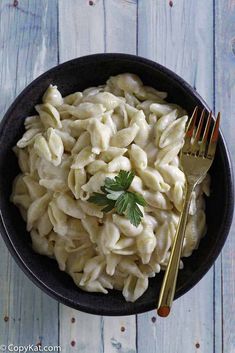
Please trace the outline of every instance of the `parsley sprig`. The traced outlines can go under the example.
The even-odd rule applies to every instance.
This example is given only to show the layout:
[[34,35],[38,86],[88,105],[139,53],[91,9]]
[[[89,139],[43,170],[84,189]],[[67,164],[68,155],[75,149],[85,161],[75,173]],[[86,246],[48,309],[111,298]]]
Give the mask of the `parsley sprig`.
[[121,170],[117,176],[113,179],[107,177],[104,184],[101,188],[102,193],[94,192],[88,200],[89,202],[105,207],[101,210],[106,213],[116,208],[116,212],[120,215],[125,215],[130,221],[130,223],[137,227],[140,223],[143,216],[143,214],[138,205],[145,206],[146,202],[140,194],[133,192],[128,191],[129,188],[134,178],[135,174],[133,171],[129,172],[127,171]]

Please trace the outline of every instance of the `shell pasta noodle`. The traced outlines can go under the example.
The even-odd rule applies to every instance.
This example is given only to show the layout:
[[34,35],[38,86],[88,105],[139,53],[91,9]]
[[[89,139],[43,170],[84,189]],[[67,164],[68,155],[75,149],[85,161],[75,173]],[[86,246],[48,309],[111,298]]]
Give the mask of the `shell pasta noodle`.
[[[134,302],[148,289],[149,279],[166,268],[183,204],[185,185],[185,175],[180,168],[179,153],[184,143],[184,137],[188,116],[180,106],[166,102],[167,93],[158,91],[154,87],[145,86],[137,75],[126,73],[108,78],[106,84],[90,88],[63,97],[56,86],[50,85],[42,97],[42,102],[35,106],[35,115],[25,118],[25,132],[13,150],[17,156],[21,172],[14,181],[11,200],[18,208],[31,235],[34,252],[56,259],[59,269],[68,273],[78,287],[85,291],[107,293],[112,289],[120,290],[127,301]],[[134,174],[127,193],[143,199],[145,203],[139,203],[138,210],[140,218],[135,225],[127,216],[112,208],[105,211],[102,206],[91,202],[92,196],[102,191],[106,182],[117,177],[123,171]],[[182,257],[190,256],[206,232],[205,202],[204,195],[210,196],[210,176],[206,175],[193,192],[183,246]],[[181,258],[181,269],[184,264]]]

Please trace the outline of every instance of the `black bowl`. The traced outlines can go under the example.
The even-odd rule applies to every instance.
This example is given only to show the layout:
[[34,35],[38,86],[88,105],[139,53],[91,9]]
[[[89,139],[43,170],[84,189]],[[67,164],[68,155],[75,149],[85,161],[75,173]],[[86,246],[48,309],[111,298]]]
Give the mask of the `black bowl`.
[[[173,72],[154,62],[140,57],[122,54],[98,54],[72,60],[49,70],[31,83],[17,98],[7,112],[0,126],[0,209],[2,221],[0,225],[1,233],[11,253],[19,265],[32,281],[44,291],[62,303],[74,308],[90,313],[108,315],[126,315],[144,312],[155,308],[158,295],[162,281],[162,272],[150,281],[148,289],[135,303],[126,303],[120,291],[112,291],[107,295],[85,292],[76,287],[71,278],[65,273],[60,271],[56,261],[35,253],[31,247],[30,236],[20,215],[18,210],[9,200],[12,188],[13,179],[19,172],[17,161],[12,149],[24,131],[24,121],[25,117],[34,113],[34,106],[41,101],[42,95],[50,83],[56,84],[63,95],[82,90],[88,87],[104,84],[109,77],[120,73],[129,72],[139,75],[145,84],[168,92],[168,100],[182,106],[191,114],[195,106],[209,110],[207,105],[191,86]],[[223,136],[220,134],[216,157],[210,172],[212,177],[212,193],[206,204],[206,210],[208,229],[207,233],[200,243],[198,250],[194,251],[191,257],[184,259],[184,269],[179,272],[175,297],[179,297],[190,289],[202,278],[212,265],[220,252],[228,234],[232,218],[234,201],[233,180],[231,164]]]

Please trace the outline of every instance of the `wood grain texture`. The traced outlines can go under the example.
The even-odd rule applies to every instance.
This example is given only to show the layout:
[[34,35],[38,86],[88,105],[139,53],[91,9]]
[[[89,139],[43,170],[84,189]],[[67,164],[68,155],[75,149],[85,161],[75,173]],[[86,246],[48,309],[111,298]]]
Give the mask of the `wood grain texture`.
[[[151,1],[147,2],[140,0],[138,12],[138,54],[155,60],[176,72],[195,87],[211,106],[213,105],[213,2],[200,0],[196,1],[186,1],[174,0],[170,5],[168,1],[162,2]],[[211,270],[195,288],[174,303],[171,316],[164,320],[156,317],[154,312],[138,316],[138,352],[146,352],[150,353],[162,351],[167,352],[212,352],[214,344],[213,285],[213,270]]]
[[222,352],[223,336],[222,334],[223,330],[222,312],[223,312],[222,290],[222,256],[220,255],[216,261],[213,268],[214,274],[213,284],[214,288],[214,299],[213,297],[214,304],[213,302],[214,310],[214,318],[213,322],[214,328],[213,327],[214,335],[214,352],[218,353]]
[[[59,57],[61,62],[92,53],[104,51],[104,10],[102,0],[91,6],[88,1],[78,0],[70,0],[68,1],[59,1]],[[103,353],[103,322],[102,317],[86,314],[67,307],[61,304],[59,317],[60,323],[60,344],[64,353],[69,353],[75,351],[86,353],[92,352],[99,353]]]
[[[122,52],[141,55],[157,61],[175,71],[195,87],[211,107],[222,112],[222,127],[232,155],[234,168],[235,143],[234,138],[235,124],[234,120],[235,106],[235,0],[175,0],[171,1],[141,0],[43,0],[1,0],[0,5],[0,87],[1,91],[0,116],[2,116],[17,94],[35,77],[56,64],[79,56],[100,52]],[[233,226],[221,257],[217,260],[215,266],[195,288],[174,303],[172,315],[165,320],[157,318],[154,311],[136,316],[124,317],[106,317],[94,316],[80,312],[59,304],[34,286],[14,263],[1,238],[0,243],[1,252],[0,261],[0,344],[34,344],[40,342],[44,345],[61,345],[63,353],[158,353],[192,353],[235,353],[235,222]]]
[[103,342],[104,349],[104,353],[136,353],[137,349],[136,345],[137,339],[136,333],[137,333],[136,327],[135,316],[114,317],[104,317],[103,320],[104,325],[103,326],[103,332],[104,344]]
[[[64,0],[59,2],[59,54],[60,62],[62,62],[81,56],[93,53],[102,52],[104,51],[105,33],[104,10],[103,1],[97,1],[90,2],[85,0]],[[94,5],[89,5],[91,3]]]
[[[18,2],[8,1],[0,1],[0,88],[1,92],[0,111],[2,116],[17,94],[33,79],[47,69],[57,63],[57,56],[53,54],[57,53],[57,22],[55,14],[57,13],[57,1],[48,2],[44,1],[22,1]],[[2,239],[0,239],[1,254],[0,259],[0,344],[35,344],[40,342],[44,345],[57,344],[58,338],[58,304],[35,286],[19,269],[10,255]]]
[[105,51],[110,52],[119,52],[132,54],[136,54],[137,44],[137,1],[131,0],[104,0],[105,27]]
[[[125,1],[94,1],[92,6],[88,2],[80,1],[69,1],[69,7],[65,1],[59,1],[59,56],[61,62],[77,57],[98,52],[110,51],[136,53],[136,3]],[[129,317],[111,318],[95,316],[82,313],[64,306],[60,304],[60,343],[64,352],[70,352],[74,349],[85,353],[96,352],[102,352],[106,353],[117,352],[132,353],[136,352],[136,335],[135,316]],[[127,30],[132,35],[126,36]],[[118,17],[118,22],[114,19]]]
[[[104,0],[105,26],[105,50],[108,52],[120,52],[132,54],[136,54],[137,50],[137,33],[136,35],[137,27],[137,2],[128,0]],[[103,317],[104,327],[103,335],[104,339],[104,353],[136,353],[136,339],[137,341],[136,332],[136,317],[134,316],[117,317],[115,318]]]
[[[234,137],[235,125],[234,114],[235,116],[235,78],[234,74],[235,70],[235,0],[229,0],[227,1],[215,0],[215,26],[216,30],[215,35],[215,106],[217,111],[221,111],[222,115],[222,128],[232,157],[233,167],[235,167],[235,141]],[[225,353],[235,353],[235,220],[233,223],[229,236],[222,253],[222,273],[221,290],[220,295],[217,299],[222,301],[222,311],[221,315],[222,341],[222,346],[220,352]]]
[[84,353],[88,352],[103,353],[103,324],[102,317],[92,315],[80,312],[60,304],[60,337],[59,344],[61,347],[63,353],[70,352],[80,352]]

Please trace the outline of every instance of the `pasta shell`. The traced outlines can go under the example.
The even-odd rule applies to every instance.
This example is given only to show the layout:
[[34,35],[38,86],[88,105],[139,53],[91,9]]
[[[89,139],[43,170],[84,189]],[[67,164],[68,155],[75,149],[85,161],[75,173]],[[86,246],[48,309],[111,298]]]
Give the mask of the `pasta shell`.
[[32,228],[34,224],[45,212],[48,206],[48,204],[50,200],[50,194],[46,194],[32,202],[29,208],[28,207],[27,218],[27,229],[29,232]]
[[42,98],[43,103],[48,103],[55,107],[59,106],[63,104],[63,99],[61,95],[61,94],[57,88],[57,86],[54,86],[50,84],[46,91],[45,92]]
[[147,169],[142,170],[138,170],[138,173],[144,184],[150,189],[154,191],[166,192],[167,191],[171,188],[170,187],[167,183],[166,184],[161,174],[156,170],[150,167],[145,168]]
[[83,167],[82,169],[70,169],[70,171],[68,175],[68,185],[69,187],[76,199],[79,199],[80,196],[81,186],[85,184],[86,182],[86,173]]
[[135,168],[140,169],[142,169],[141,170],[146,168],[148,163],[147,155],[145,151],[142,148],[135,144],[132,144],[129,150],[129,155],[131,159],[131,161]]
[[138,278],[134,276],[130,275],[124,282],[124,287],[122,293],[126,300],[127,301],[133,302],[137,300],[146,290],[148,286],[148,278]]
[[53,127],[54,128],[60,128],[62,127],[60,119],[60,116],[58,111],[54,106],[49,103],[44,103],[46,104],[36,105],[35,108],[37,112],[38,112],[41,120],[45,128]]
[[95,153],[92,152],[92,148],[90,146],[84,148],[79,152],[75,158],[74,162],[71,166],[72,169],[79,169],[83,168],[90,163],[94,161],[96,157]]
[[135,138],[139,130],[139,126],[135,123],[130,127],[126,128],[119,131],[114,135],[111,138],[110,142],[111,146],[122,148],[129,146]]

